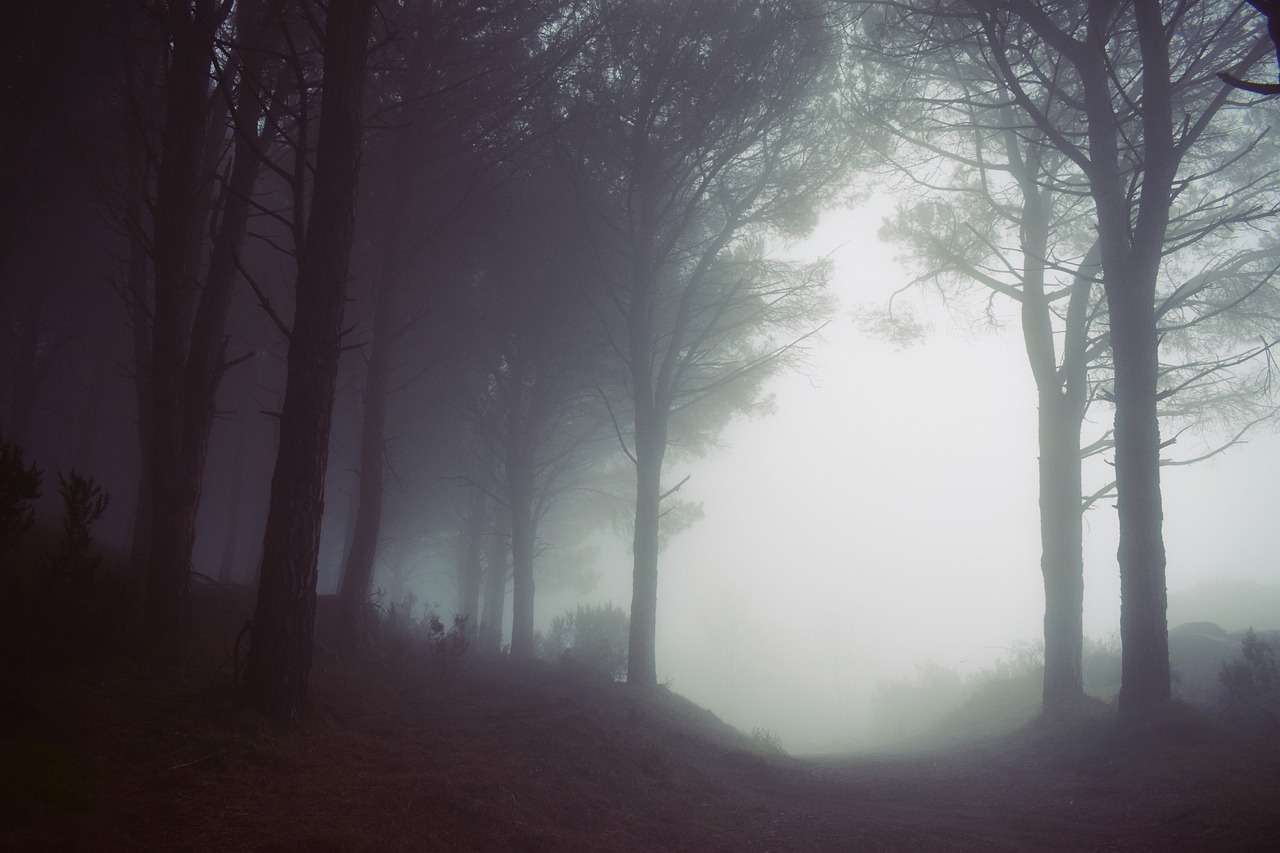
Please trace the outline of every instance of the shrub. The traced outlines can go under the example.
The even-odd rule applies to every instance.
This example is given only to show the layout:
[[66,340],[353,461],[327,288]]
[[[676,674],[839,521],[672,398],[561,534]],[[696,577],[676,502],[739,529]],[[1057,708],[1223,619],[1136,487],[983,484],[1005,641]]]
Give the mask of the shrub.
[[7,551],[31,525],[34,515],[32,503],[40,497],[41,472],[33,465],[28,467],[25,463],[22,448],[10,443],[0,441],[0,553]]
[[89,530],[92,524],[101,519],[110,502],[110,495],[90,477],[84,477],[73,470],[65,478],[59,472],[60,492],[64,504],[62,551],[54,563],[54,574],[80,581],[87,580],[101,563],[101,556],[90,556],[89,550],[92,540]]
[[1219,678],[1223,703],[1229,712],[1237,714],[1255,714],[1260,712],[1273,715],[1280,711],[1280,666],[1277,662],[1276,648],[1274,643],[1259,637],[1250,629],[1242,640],[1242,653],[1240,658],[1223,663]]
[[553,619],[549,631],[541,643],[540,654],[547,659],[569,661],[585,669],[604,674],[615,680],[626,678],[630,623],[628,614],[620,607],[609,603],[601,605],[581,605]]

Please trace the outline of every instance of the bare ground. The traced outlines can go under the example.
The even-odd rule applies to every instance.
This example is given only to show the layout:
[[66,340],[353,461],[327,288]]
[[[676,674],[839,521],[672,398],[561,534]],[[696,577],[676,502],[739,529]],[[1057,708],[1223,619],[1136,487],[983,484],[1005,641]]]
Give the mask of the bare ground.
[[1246,736],[1182,708],[1143,730],[1122,730],[1104,705],[978,743],[909,753],[800,758],[768,753],[708,712],[661,688],[642,693],[561,666],[503,660],[455,662],[408,649],[379,661],[317,662],[310,719],[301,730],[283,731],[240,707],[227,683],[229,639],[223,637],[201,665],[125,656],[37,680],[0,741],[0,850],[52,850],[829,851],[848,850],[1280,850],[1280,754],[1274,734]]

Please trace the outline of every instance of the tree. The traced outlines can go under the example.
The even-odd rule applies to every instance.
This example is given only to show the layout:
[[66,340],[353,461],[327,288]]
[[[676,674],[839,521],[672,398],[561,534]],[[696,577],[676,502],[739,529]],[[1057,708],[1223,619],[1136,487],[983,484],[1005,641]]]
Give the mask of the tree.
[[333,399],[342,334],[342,321],[360,163],[363,94],[373,0],[330,0],[324,28],[324,77],[312,199],[296,284],[296,308],[289,343],[288,375],[284,404],[280,418],[280,445],[274,472],[251,646],[245,669],[245,694],[254,707],[288,724],[296,724],[302,715],[309,677],[315,608],[316,567]]
[[[188,586],[198,512],[219,386],[229,366],[226,329],[264,149],[274,131],[268,111],[270,54],[283,39],[288,2],[236,4],[231,24],[239,41],[223,63],[214,44],[233,5],[201,0],[195,4],[168,2],[159,11],[170,44],[164,122],[158,141],[154,207],[148,244],[153,276],[151,310],[147,312],[144,273],[139,269],[130,287],[135,321],[150,333],[138,339],[138,375],[148,383],[144,396],[151,408],[144,414],[144,470],[150,477],[146,510],[150,522],[146,612],[149,626],[172,639],[185,635]],[[222,176],[222,190],[213,204],[215,165],[228,145],[223,116],[231,120],[231,163]],[[139,175],[134,176],[128,219],[140,231]],[[206,228],[212,233],[207,268],[200,264]]]
[[824,278],[820,268],[797,268],[767,260],[751,247],[751,239],[769,230],[795,234],[808,228],[845,162],[841,146],[827,135],[826,100],[835,46],[815,3],[748,1],[715,4],[601,2],[582,58],[562,75],[568,121],[562,144],[573,162],[580,162],[585,227],[592,228],[608,291],[605,316],[633,417],[629,453],[636,470],[633,586],[628,682],[654,685],[659,537],[663,468],[671,438],[673,414],[742,379],[757,382],[791,350],[792,337],[812,329]]
[[[1238,24],[1224,8],[1213,4],[1184,5],[1167,28],[1155,3],[1140,2],[1116,4],[1093,3],[1082,13],[1072,4],[1037,6],[1021,3],[879,4],[867,30],[892,44],[899,25],[912,34],[895,42],[916,55],[931,54],[975,84],[965,105],[979,103],[984,113],[967,119],[969,134],[985,135],[1003,128],[1009,163],[979,163],[977,168],[1008,169],[1022,197],[1021,262],[1031,269],[1044,257],[1044,191],[1052,186],[1089,198],[1097,228],[1096,256],[1105,290],[1116,422],[1114,436],[1121,528],[1122,624],[1127,672],[1121,702],[1126,713],[1141,714],[1168,698],[1167,634],[1164,619],[1164,568],[1159,481],[1160,448],[1157,402],[1172,390],[1158,385],[1167,374],[1158,361],[1159,319],[1172,303],[1158,304],[1156,286],[1169,248],[1196,242],[1194,226],[1176,236],[1169,223],[1201,218],[1197,227],[1230,229],[1255,219],[1262,211],[1218,217],[1203,191],[1187,191],[1192,182],[1220,174],[1231,153],[1207,171],[1196,146],[1219,149],[1225,133],[1212,122],[1227,101],[1225,87],[1206,85],[1204,68],[1222,60],[1247,64],[1258,57],[1241,43]],[[1074,628],[1062,623],[1063,630],[1047,660],[1046,699],[1050,694],[1050,669],[1062,674],[1062,689],[1075,694],[1078,657]],[[1024,168],[1033,142],[1067,165],[1060,178],[1051,179]],[[1027,287],[1021,293],[1029,353],[1036,362],[1027,320],[1043,325],[1044,310],[1028,313]],[[1063,619],[1076,608],[1073,588],[1061,594]],[[1036,370],[1043,405],[1051,361]],[[1232,191],[1215,197],[1220,210],[1234,204]],[[1046,614],[1047,633],[1055,606],[1050,600]],[[1047,597],[1052,577],[1046,564]],[[1047,163],[1043,152],[1033,162]]]
[[[405,329],[397,320],[405,286],[441,293],[456,289],[444,264],[433,263],[428,270],[412,269],[411,261],[429,254],[469,208],[495,203],[484,196],[492,189],[491,171],[511,171],[503,156],[522,143],[526,133],[515,118],[537,88],[547,56],[544,46],[530,47],[535,33],[555,45],[555,3],[542,10],[519,5],[404,3],[391,24],[397,49],[393,60],[384,62],[375,76],[381,86],[376,106],[382,129],[371,133],[374,146],[381,142],[384,185],[370,195],[375,199],[380,245],[373,277],[373,314],[364,386],[358,494],[353,533],[340,589],[338,641],[341,649],[355,649],[363,632],[360,623],[373,572],[381,523],[387,431],[387,399],[393,344]],[[446,299],[436,298],[434,310],[441,314]]]
[[[990,84],[1000,76],[977,43],[952,40],[930,48],[928,17],[910,18],[887,30],[882,8],[872,7],[854,32],[858,62],[846,91],[858,136],[874,148],[905,185],[904,201],[885,233],[906,247],[922,281],[980,285],[1018,304],[1024,341],[1038,392],[1042,566],[1045,588],[1045,708],[1067,707],[1083,695],[1081,664],[1083,581],[1081,513],[1114,489],[1110,482],[1087,496],[1082,495],[1081,458],[1112,448],[1110,431],[1082,448],[1081,426],[1089,402],[1111,397],[1106,304],[1098,287],[1100,251],[1084,179],[1054,142],[1010,108],[1005,91]],[[1166,281],[1187,270],[1182,284],[1171,281],[1159,298],[1159,316],[1179,318],[1160,327],[1166,348],[1188,344],[1210,319],[1232,311],[1253,295],[1248,287],[1233,286],[1231,269],[1250,266],[1257,255],[1235,231],[1266,216],[1275,190],[1274,174],[1258,174],[1257,139],[1244,129],[1218,144],[1199,146],[1194,182],[1188,182],[1167,240]],[[1161,365],[1162,416],[1186,421],[1196,409],[1218,409],[1246,395],[1239,383],[1221,383],[1222,373],[1259,353],[1256,345],[1246,352]],[[1028,93],[1045,113],[1066,124],[1059,90],[1048,85]],[[1213,258],[1205,268],[1191,275],[1192,264],[1172,262],[1192,254]]]
[[535,158],[531,167],[507,179],[488,201],[490,208],[477,249],[464,326],[464,385],[468,390],[468,417],[481,444],[476,460],[489,463],[484,479],[510,518],[513,574],[512,654],[521,658],[534,656],[534,571],[539,526],[551,508],[577,486],[584,472],[604,456],[607,418],[597,390],[602,380],[601,363],[609,356],[592,330],[594,270],[582,230],[575,227],[574,199],[566,164]]

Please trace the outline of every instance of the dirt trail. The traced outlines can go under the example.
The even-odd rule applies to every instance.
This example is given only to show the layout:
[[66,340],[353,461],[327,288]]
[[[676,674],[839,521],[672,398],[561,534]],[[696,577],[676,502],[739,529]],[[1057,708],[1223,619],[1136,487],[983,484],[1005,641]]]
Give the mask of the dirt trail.
[[1075,728],[1044,726],[976,745],[909,754],[806,758],[760,754],[750,740],[702,709],[665,690],[642,694],[561,667],[479,663],[463,670],[413,656],[399,661],[323,667],[315,676],[312,718],[301,731],[283,732],[239,708],[230,689],[209,685],[213,672],[125,662],[103,670],[50,680],[37,689],[31,715],[7,728],[0,746],[0,850],[813,851],[872,850],[1270,850],[1280,834],[1280,755],[1273,740],[1263,748],[1194,719],[1178,720],[1145,737],[1121,736],[1109,719],[1090,720]]

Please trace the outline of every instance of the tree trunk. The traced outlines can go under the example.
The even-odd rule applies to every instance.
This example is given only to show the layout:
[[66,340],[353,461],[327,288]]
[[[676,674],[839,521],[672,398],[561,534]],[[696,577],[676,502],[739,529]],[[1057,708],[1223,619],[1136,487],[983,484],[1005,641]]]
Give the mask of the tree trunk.
[[511,506],[511,547],[513,583],[511,653],[515,658],[531,658],[534,654],[534,605],[535,583],[533,574],[536,531],[534,519],[532,486],[527,480],[531,473],[522,471],[515,475],[517,482],[510,490]]
[[154,274],[154,309],[152,319],[151,385],[152,405],[152,537],[147,584],[146,611],[148,625],[168,642],[184,639],[186,634],[190,561],[198,497],[183,449],[183,370],[186,362],[184,342],[189,324],[193,290],[189,278],[193,221],[200,212],[197,207],[206,134],[209,74],[213,43],[213,3],[199,0],[193,10],[187,3],[169,2],[165,18],[172,48],[153,222],[152,259]]
[[1139,281],[1121,282],[1113,286],[1108,278],[1107,290],[1110,311],[1112,349],[1115,365],[1115,422],[1116,476],[1120,533],[1118,556],[1121,579],[1122,684],[1118,704],[1122,715],[1142,717],[1171,698],[1167,624],[1166,559],[1162,535],[1162,506],[1159,462],[1160,442],[1156,409],[1157,357],[1153,288],[1137,286]]
[[251,647],[245,670],[245,695],[253,707],[289,725],[298,723],[304,711],[310,667],[315,611],[316,576],[331,418],[340,349],[349,254],[352,241],[359,168],[362,100],[372,0],[331,0],[325,28],[323,89],[311,211],[299,267],[294,325],[290,336],[285,400],[281,414],[280,443],[274,474]]
[[475,638],[480,619],[479,609],[481,588],[484,574],[481,551],[487,518],[487,496],[483,490],[473,486],[466,519],[463,528],[464,540],[459,562],[459,584],[460,598],[457,612],[467,619],[468,638]]
[[[396,182],[392,187],[380,267],[374,287],[374,314],[364,393],[357,509],[355,524],[339,591],[336,641],[340,652],[356,652],[367,646],[367,628],[363,623],[376,556],[380,531],[384,484],[384,455],[386,443],[386,408],[396,313],[396,292],[402,260],[402,245],[412,199],[412,182],[405,179]],[[409,175],[412,137],[408,129],[402,129],[396,144],[393,174]]]
[[1025,346],[1038,393],[1039,501],[1042,556],[1041,565],[1045,596],[1044,632],[1045,658],[1042,703],[1048,712],[1075,706],[1084,695],[1082,674],[1083,614],[1082,488],[1080,443],[1087,379],[1087,309],[1097,258],[1096,248],[1090,251],[1077,274],[1070,298],[1066,327],[1062,339],[1063,363],[1059,369],[1056,340],[1045,278],[1053,198],[1039,187],[1040,176],[1025,167],[1028,159],[1019,159],[1013,173],[1024,192],[1020,238],[1024,266],[1022,277],[1022,325]]
[[[1089,178],[1097,212],[1114,368],[1116,482],[1120,531],[1118,557],[1121,582],[1122,685],[1119,697],[1119,713],[1128,718],[1144,718],[1170,698],[1165,572],[1159,461],[1160,442],[1157,415],[1158,343],[1154,300],[1157,277],[1163,253],[1178,157],[1173,144],[1168,45],[1159,0],[1136,0],[1133,7],[1142,61],[1143,174],[1136,218],[1126,192],[1127,182],[1119,167],[1114,117],[1105,65],[1082,66],[1093,168]],[[1106,25],[1091,21],[1092,28]]]
[[484,609],[479,635],[479,646],[481,651],[488,654],[498,654],[502,650],[504,631],[505,596],[508,577],[507,560],[509,549],[506,535],[500,526],[495,525],[489,547],[486,569]]
[[244,477],[245,457],[247,453],[246,436],[248,427],[245,414],[241,413],[237,423],[231,475],[230,492],[227,502],[227,524],[224,531],[222,552],[220,556],[218,578],[221,583],[228,584],[234,582],[237,549],[240,535],[243,495],[245,486]]
[[661,476],[667,441],[665,418],[648,407],[637,406],[636,433],[636,458],[637,492],[633,554],[634,560],[627,682],[634,685],[655,686],[657,682],[656,663],[656,632]]
[[1082,659],[1083,627],[1082,621],[1083,603],[1082,498],[1080,440],[1081,419],[1061,393],[1048,388],[1040,394],[1039,425],[1039,489],[1043,576],[1045,593],[1044,637],[1045,659],[1043,702],[1046,711],[1062,710],[1078,703],[1083,696]]

